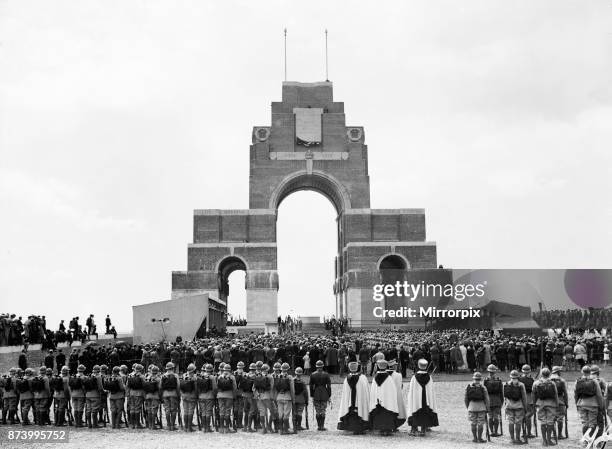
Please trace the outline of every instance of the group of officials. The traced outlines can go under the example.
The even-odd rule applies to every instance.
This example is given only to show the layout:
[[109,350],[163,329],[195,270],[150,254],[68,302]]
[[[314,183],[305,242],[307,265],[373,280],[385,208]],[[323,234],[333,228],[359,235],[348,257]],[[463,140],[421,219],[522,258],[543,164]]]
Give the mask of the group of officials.
[[[235,371],[227,363],[203,365],[199,373],[192,363],[181,376],[172,362],[166,363],[164,371],[152,363],[146,370],[140,363],[133,364],[131,372],[126,365],[114,366],[110,372],[106,365],[94,365],[89,375],[84,365],[78,366],[76,375],[71,375],[67,366],[62,367],[58,376],[44,366],[40,370],[12,368],[0,380],[0,392],[2,396],[2,424],[43,425],[53,425],[96,428],[102,426],[158,429],[194,431],[196,426],[204,432],[233,433],[237,431],[288,434],[304,430],[303,423],[309,429],[308,404],[312,398],[318,431],[324,431],[327,409],[331,399],[331,380],[321,361],[317,361],[316,370],[306,383],[301,366],[290,376],[290,364],[278,362],[271,367],[262,361],[246,365],[240,361]],[[483,443],[485,428],[487,439],[503,435],[502,408],[504,404],[509,436],[513,444],[524,444],[538,433],[538,420],[543,446],[555,445],[559,439],[567,438],[567,408],[569,404],[567,383],[561,376],[562,367],[542,368],[535,377],[529,364],[510,372],[510,380],[504,381],[498,376],[498,368],[492,364],[487,367],[487,377],[476,371],[465,391],[465,402],[474,443]],[[377,359],[371,384],[356,360],[348,364],[349,372],[343,384],[337,429],[359,434],[374,430],[389,436],[407,421],[411,435],[425,436],[439,422],[430,362],[421,358],[409,384],[406,403],[402,390],[402,376],[397,370],[397,361]],[[602,434],[612,416],[612,385],[599,377],[599,366],[586,364],[574,387],[574,399],[582,424],[582,434]]]
[[[519,373],[516,369],[510,372],[510,379],[504,383],[497,375],[498,368],[492,364],[487,367],[488,375],[485,379],[480,372],[473,373],[473,382],[466,387],[465,398],[474,443],[484,443],[483,432],[486,428],[487,439],[503,435],[502,410],[504,403],[509,435],[513,444],[526,444],[529,438],[537,438],[538,430],[537,421],[540,421],[540,430],[543,446],[556,445],[559,439],[567,439],[567,409],[569,402],[567,383],[561,376],[562,367],[542,368],[538,376],[533,377],[530,365],[524,365]],[[581,422],[583,435],[598,436],[606,429],[608,416],[612,420],[612,383],[607,383],[599,377],[600,370],[597,365],[584,365],[582,369],[582,376],[575,381],[574,398]]]

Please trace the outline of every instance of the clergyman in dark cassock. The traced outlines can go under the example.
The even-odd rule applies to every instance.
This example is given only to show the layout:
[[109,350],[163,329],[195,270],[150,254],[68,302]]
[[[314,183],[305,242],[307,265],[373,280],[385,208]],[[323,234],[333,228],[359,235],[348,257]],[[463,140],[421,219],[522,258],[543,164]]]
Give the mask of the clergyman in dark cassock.
[[368,378],[359,372],[359,366],[357,362],[349,362],[349,373],[343,383],[342,394],[339,411],[339,415],[338,430],[352,431],[355,434],[363,434],[369,427],[369,402],[370,397]]
[[380,431],[381,435],[389,435],[395,430],[399,412],[397,398],[397,390],[396,385],[391,375],[387,372],[388,364],[386,360],[382,359],[377,361],[377,372],[371,384],[370,393],[370,417],[369,415],[371,429]]
[[411,435],[417,435],[417,428],[421,428],[419,435],[424,436],[427,429],[434,427],[439,425],[437,411],[436,399],[431,375],[427,372],[428,362],[424,359],[418,360],[418,370],[411,379],[410,383],[407,406],[408,422],[411,427]]

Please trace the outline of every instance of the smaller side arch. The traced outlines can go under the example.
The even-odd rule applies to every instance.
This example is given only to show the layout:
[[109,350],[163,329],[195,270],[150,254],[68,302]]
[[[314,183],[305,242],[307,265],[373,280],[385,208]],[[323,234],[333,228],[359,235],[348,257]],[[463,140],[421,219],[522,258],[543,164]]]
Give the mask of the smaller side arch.
[[403,267],[398,267],[398,268],[407,270],[411,268],[411,265],[409,261],[404,255],[393,252],[390,252],[385,254],[379,258],[376,264],[376,270],[379,271],[381,270],[381,265],[383,261],[384,260],[388,258],[396,258],[400,259],[403,263]]

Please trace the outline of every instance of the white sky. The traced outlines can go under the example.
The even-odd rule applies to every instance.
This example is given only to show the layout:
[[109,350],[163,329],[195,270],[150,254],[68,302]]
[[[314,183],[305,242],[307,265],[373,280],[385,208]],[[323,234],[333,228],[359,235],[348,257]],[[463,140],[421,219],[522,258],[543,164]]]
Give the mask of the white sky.
[[[429,239],[437,241],[439,263],[456,268],[612,268],[612,5],[607,1],[355,2],[203,1],[0,1],[0,311],[46,314],[53,328],[61,318],[94,313],[100,320],[109,311],[119,330],[131,330],[131,305],[169,298],[171,270],[186,270],[187,243],[191,241],[193,208],[248,208],[248,157],[252,126],[270,124],[270,102],[281,100],[283,27],[289,31],[289,80],[315,81],[324,79],[323,30],[329,28],[330,73],[336,101],[344,101],[348,125],[364,125],[369,154],[372,208],[426,207]],[[327,200],[314,193],[297,193],[282,203],[279,214],[280,312],[313,315],[334,312],[331,289],[335,236],[334,210]],[[245,301],[237,299],[242,282],[233,274],[230,309],[239,314]]]

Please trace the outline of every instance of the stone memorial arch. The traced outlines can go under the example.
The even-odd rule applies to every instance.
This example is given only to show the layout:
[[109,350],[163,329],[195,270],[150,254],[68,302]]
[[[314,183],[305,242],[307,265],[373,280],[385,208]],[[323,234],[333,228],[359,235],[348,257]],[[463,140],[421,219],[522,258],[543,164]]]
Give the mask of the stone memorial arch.
[[[336,316],[349,318],[353,327],[379,326],[380,320],[372,316],[372,286],[382,281],[385,267],[402,270],[404,279],[417,280],[438,278],[435,243],[426,241],[424,209],[371,209],[368,169],[368,152],[363,126],[346,126],[344,104],[333,100],[332,82],[303,83],[283,82],[281,102],[272,102],[270,126],[254,126],[250,148],[249,209],[237,210],[195,210],[193,220],[193,243],[188,245],[187,271],[172,272],[172,298],[205,293],[223,303],[228,299],[228,276],[235,270],[245,270],[248,325],[259,326],[276,324],[278,286],[276,228],[278,207],[285,197],[298,190],[314,190],[327,197],[335,207],[338,239],[333,290],[336,298]],[[304,282],[317,282],[304,273]]]

